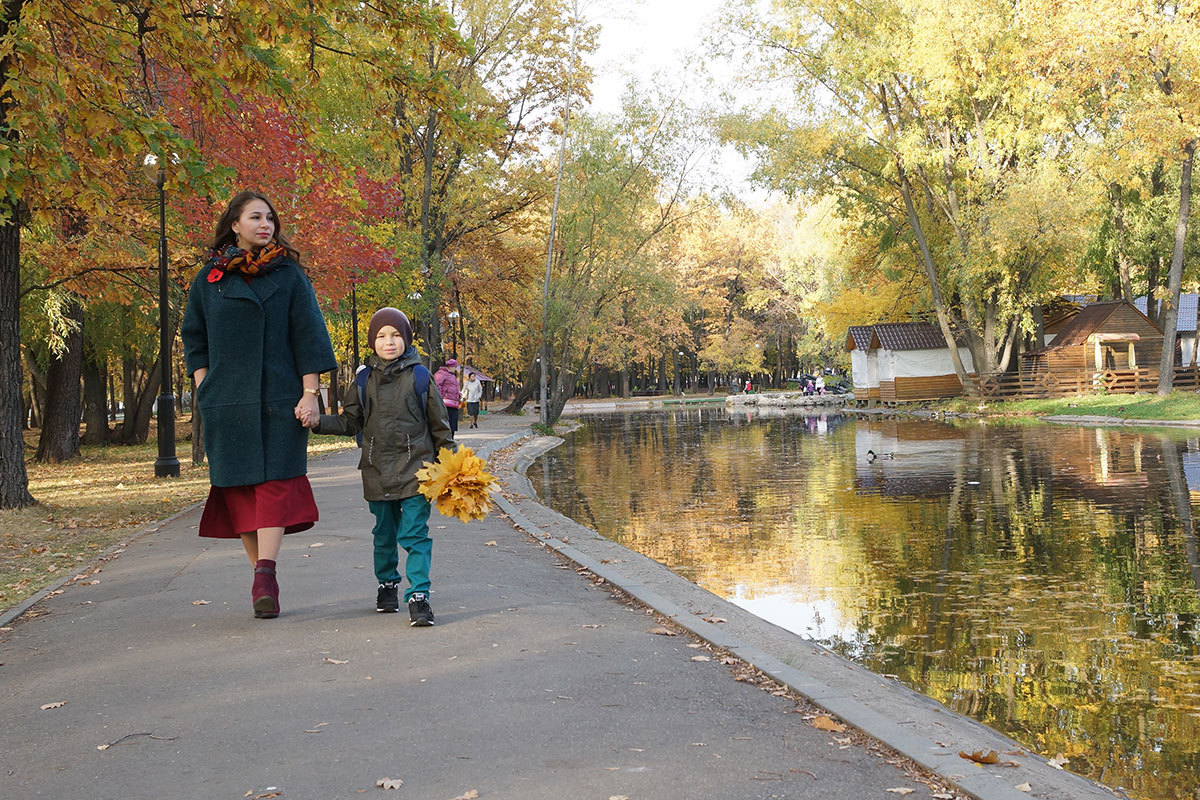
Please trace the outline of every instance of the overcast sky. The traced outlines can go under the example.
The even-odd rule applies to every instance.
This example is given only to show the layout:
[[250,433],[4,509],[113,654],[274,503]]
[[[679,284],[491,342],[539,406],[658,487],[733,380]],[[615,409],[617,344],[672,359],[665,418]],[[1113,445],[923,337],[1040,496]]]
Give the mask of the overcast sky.
[[[593,113],[619,113],[622,94],[631,76],[649,82],[657,73],[665,73],[673,87],[684,86],[684,97],[696,103],[713,98],[713,89],[686,67],[688,56],[705,55],[705,38],[716,29],[719,15],[726,0],[581,0],[581,11],[589,21],[602,25],[598,49],[592,59],[595,73],[592,85],[593,98],[590,109]],[[720,184],[752,204],[759,205],[767,200],[768,193],[749,184],[751,164],[729,147],[722,147],[707,162],[705,170],[713,175],[708,185]],[[710,63],[709,68],[719,73],[729,67]]]
[[701,48],[704,36],[712,30],[723,0],[598,0],[584,7],[584,15],[602,26],[598,51],[594,59],[596,73],[593,85],[593,111],[614,113],[620,110],[620,98],[630,74],[647,79],[660,69],[679,76],[686,55]]

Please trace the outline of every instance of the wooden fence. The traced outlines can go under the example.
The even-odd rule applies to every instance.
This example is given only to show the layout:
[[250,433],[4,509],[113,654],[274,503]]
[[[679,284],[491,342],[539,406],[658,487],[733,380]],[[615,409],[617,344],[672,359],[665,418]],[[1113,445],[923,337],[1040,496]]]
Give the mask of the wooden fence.
[[[972,377],[982,397],[1013,399],[1052,398],[1081,395],[1096,392],[1119,394],[1157,391],[1158,371],[1146,369],[1108,369],[1100,372],[1079,371],[1046,372],[1035,374],[1004,373]],[[1200,390],[1200,366],[1174,368],[1173,387],[1180,389]]]

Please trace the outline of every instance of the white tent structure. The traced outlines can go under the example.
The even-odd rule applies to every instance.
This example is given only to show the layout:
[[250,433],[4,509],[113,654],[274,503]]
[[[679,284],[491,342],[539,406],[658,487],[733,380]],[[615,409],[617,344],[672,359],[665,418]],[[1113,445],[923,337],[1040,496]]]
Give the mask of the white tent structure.
[[[962,386],[955,371],[951,354],[939,329],[931,324],[922,322],[882,323],[873,326],[872,350],[877,350],[879,397],[882,402],[902,402],[958,396],[962,393]],[[968,349],[960,344],[957,350],[968,375],[973,375],[975,371],[972,357]]]
[[851,355],[851,363],[852,381],[856,400],[879,399],[878,353],[870,348],[874,333],[872,326],[851,326],[848,330],[845,348]]

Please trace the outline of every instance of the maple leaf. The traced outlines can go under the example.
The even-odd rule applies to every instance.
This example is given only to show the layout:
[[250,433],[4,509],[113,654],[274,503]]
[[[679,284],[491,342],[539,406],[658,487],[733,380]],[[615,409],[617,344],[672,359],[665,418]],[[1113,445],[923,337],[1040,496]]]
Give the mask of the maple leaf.
[[999,761],[999,756],[995,750],[990,750],[985,753],[981,750],[970,753],[959,751],[960,757],[981,764],[997,764]]
[[818,715],[813,721],[813,726],[819,730],[838,733],[846,731],[846,726],[833,721],[828,715]]
[[496,478],[485,470],[486,462],[474,454],[471,448],[461,445],[456,452],[442,447],[435,462],[425,462],[423,468],[416,473],[420,493],[436,505],[440,513],[458,518],[465,523],[473,519],[481,519],[486,515]]

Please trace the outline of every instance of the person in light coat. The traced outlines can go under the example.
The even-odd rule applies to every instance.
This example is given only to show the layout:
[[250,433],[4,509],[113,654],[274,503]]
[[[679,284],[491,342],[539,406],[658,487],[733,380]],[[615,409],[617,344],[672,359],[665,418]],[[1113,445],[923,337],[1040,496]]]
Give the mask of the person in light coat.
[[470,419],[470,428],[478,428],[478,418],[483,391],[483,385],[475,373],[468,371],[466,380],[463,386],[463,398],[466,404],[467,413]]

